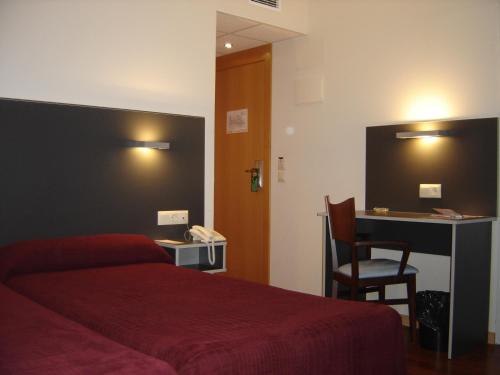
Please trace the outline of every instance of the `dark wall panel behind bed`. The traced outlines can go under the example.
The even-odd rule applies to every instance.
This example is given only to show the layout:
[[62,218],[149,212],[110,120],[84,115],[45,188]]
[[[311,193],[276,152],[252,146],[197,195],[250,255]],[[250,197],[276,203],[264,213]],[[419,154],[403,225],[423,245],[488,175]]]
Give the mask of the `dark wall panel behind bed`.
[[[182,236],[185,226],[157,226],[157,210],[188,209],[191,224],[203,224],[204,198],[204,118],[146,112],[4,99],[0,99],[0,163],[2,176],[0,186],[0,244],[26,239],[113,232],[145,234],[154,238]],[[170,150],[149,150],[127,147],[126,142],[131,140],[150,141],[170,141]]]

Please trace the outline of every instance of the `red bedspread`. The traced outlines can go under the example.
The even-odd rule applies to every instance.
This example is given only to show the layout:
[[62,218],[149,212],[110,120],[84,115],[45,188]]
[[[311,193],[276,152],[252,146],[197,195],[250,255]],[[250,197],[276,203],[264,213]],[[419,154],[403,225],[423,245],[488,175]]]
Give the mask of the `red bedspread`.
[[138,352],[112,341],[29,300],[15,292],[0,284],[0,374],[31,375],[70,375],[85,374],[94,375],[103,374],[130,375],[141,374],[172,375],[176,372],[166,363]]
[[406,373],[400,316],[387,306],[364,303],[332,300],[183,269],[168,264],[148,263],[120,266],[22,275],[11,278],[8,282],[9,286],[32,299],[118,342],[168,362],[181,374],[253,374],[257,375],[272,374],[360,374],[393,375]]

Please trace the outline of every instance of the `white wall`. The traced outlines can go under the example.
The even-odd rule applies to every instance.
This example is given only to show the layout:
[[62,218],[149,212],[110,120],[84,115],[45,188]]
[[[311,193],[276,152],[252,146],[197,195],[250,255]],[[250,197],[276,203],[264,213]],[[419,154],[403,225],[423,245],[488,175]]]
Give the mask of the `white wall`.
[[[278,286],[317,294],[321,293],[321,220],[315,214],[324,210],[323,196],[328,193],[336,202],[355,195],[357,207],[364,208],[365,158],[365,127],[433,118],[464,118],[498,116],[500,97],[498,77],[500,63],[499,42],[499,3],[495,0],[419,0],[381,0],[374,2],[359,0],[317,0],[310,2],[310,31],[308,36],[275,44],[273,51],[273,95],[271,225],[271,283]],[[448,289],[449,262],[439,257],[414,255],[410,261],[422,270],[418,278],[418,289],[424,289],[431,282],[433,288]],[[324,102],[295,105],[295,80],[317,81],[324,78]],[[284,155],[286,166],[286,183],[277,183],[276,158]],[[490,329],[494,327],[495,298],[493,290]]]
[[209,226],[212,222],[213,212],[213,163],[216,12],[212,2],[204,0],[167,1],[163,0],[137,1],[133,0],[0,0],[0,97],[6,97],[145,110],[203,116],[206,120],[206,156],[205,217]]
[[251,5],[245,0],[44,0],[0,0],[0,97],[5,97],[144,110],[200,116],[205,117],[206,146],[205,157],[205,224],[211,226],[213,222],[213,184],[216,9],[222,11],[302,32],[306,29],[307,0],[286,0],[282,11],[278,12]]
[[281,0],[282,5],[280,10],[275,10],[252,4],[247,0],[216,0],[217,10],[222,12],[247,18],[286,29],[305,34],[308,32],[308,16],[309,0]]

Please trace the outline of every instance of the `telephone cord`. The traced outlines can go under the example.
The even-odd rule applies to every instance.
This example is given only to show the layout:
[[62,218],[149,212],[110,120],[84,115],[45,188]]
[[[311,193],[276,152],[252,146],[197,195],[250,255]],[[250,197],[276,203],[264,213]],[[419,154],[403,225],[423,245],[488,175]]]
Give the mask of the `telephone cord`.
[[188,241],[192,240],[192,237],[189,230],[189,226],[190,225],[186,224],[186,228],[187,228],[185,232],[184,233],[184,238],[187,242]]
[[207,242],[208,248],[208,258],[210,265],[214,265],[215,263],[215,244],[213,239],[211,242],[211,246]]
[[215,244],[214,240],[209,241],[205,241],[203,240],[201,241],[207,245],[208,260],[210,264],[210,265],[214,265],[216,256],[215,253]]

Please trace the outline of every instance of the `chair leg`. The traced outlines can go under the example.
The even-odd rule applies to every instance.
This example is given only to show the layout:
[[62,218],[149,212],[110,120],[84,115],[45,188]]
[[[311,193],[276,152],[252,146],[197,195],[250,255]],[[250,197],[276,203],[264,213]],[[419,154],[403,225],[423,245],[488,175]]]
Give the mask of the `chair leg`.
[[416,326],[416,275],[411,275],[407,283],[408,308],[409,312],[409,320],[411,333],[411,337],[412,341],[416,341],[417,337]]
[[379,287],[378,293],[379,297],[379,301],[385,301],[385,285],[383,285]]
[[351,300],[356,301],[358,296],[358,288],[357,284],[351,284]]
[[338,295],[339,283],[338,282],[334,280],[332,283],[332,298],[338,299]]

